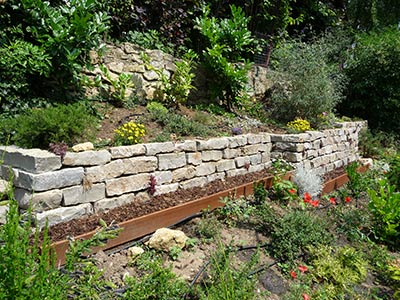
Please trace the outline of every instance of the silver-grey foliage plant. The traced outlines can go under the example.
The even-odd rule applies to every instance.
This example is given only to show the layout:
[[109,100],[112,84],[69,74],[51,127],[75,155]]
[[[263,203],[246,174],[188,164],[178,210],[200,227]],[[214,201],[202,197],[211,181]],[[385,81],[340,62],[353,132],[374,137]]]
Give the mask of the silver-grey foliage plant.
[[315,170],[311,169],[306,169],[304,166],[300,165],[296,170],[293,179],[294,182],[298,187],[300,195],[302,195],[306,192],[310,194],[313,198],[319,196],[322,190],[322,179],[321,177]]

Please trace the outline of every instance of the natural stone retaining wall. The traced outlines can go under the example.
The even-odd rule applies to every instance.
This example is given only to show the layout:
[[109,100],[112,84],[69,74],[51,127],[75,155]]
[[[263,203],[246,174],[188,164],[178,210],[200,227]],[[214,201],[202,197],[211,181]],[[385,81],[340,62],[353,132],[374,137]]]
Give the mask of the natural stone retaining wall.
[[47,217],[50,225],[120,206],[133,201],[145,201],[149,199],[148,189],[152,175],[156,181],[156,195],[204,185],[215,180],[262,170],[271,167],[271,158],[281,158],[296,165],[302,164],[309,168],[317,169],[321,173],[343,166],[358,159],[358,135],[365,122],[340,123],[340,128],[296,134],[272,134],[266,133],[241,135],[230,137],[213,138],[208,140],[189,140],[177,143],[171,142],[142,144],[116,147],[97,151],[67,152],[63,160],[58,156],[43,150],[33,149],[22,149],[12,146],[0,148],[0,155],[4,160],[0,175],[6,181],[12,174],[16,198],[21,208],[26,209],[31,202],[40,226],[43,226]]

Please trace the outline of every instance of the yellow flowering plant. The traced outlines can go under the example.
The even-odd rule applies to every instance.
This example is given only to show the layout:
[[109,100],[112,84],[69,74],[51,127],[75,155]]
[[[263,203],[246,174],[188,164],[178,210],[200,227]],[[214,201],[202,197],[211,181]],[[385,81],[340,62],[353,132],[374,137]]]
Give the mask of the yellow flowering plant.
[[127,145],[136,144],[140,142],[143,136],[145,136],[145,128],[143,124],[137,123],[130,121],[120,126],[116,129],[114,130],[115,136],[115,144],[118,145]]
[[309,122],[306,120],[299,118],[298,118],[293,121],[289,122],[288,122],[286,126],[290,129],[295,131],[298,132],[303,132],[309,130],[311,130],[311,126]]

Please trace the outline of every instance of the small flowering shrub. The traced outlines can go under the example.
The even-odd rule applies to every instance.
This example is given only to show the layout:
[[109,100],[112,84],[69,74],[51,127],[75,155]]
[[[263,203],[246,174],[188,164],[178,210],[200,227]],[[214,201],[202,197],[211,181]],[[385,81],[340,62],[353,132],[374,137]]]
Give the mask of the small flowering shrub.
[[306,120],[299,118],[298,118],[293,121],[287,123],[287,126],[288,128],[297,132],[303,132],[309,130],[311,130],[311,126],[309,122]]
[[143,124],[137,123],[131,121],[127,123],[126,123],[119,127],[114,131],[116,135],[115,138],[115,144],[120,145],[127,145],[136,144],[140,142],[142,138],[145,134],[145,128]]
[[273,199],[283,203],[288,204],[293,201],[298,199],[297,188],[295,184],[288,180],[278,179],[280,178],[275,178],[274,181],[272,188],[272,195],[271,195]]

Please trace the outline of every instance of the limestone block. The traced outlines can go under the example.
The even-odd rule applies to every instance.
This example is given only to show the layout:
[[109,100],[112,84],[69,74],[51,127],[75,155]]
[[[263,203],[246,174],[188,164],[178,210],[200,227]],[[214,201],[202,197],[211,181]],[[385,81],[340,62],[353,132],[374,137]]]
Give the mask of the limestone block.
[[57,170],[61,168],[61,157],[54,154],[44,150],[36,149],[23,149],[13,146],[0,146],[0,157],[3,161],[3,165],[7,165],[33,173],[40,173],[52,171]]
[[57,208],[61,206],[62,196],[62,192],[60,189],[56,189],[44,192],[34,192],[24,189],[19,188],[15,188],[14,192],[14,196],[18,203],[20,208],[24,209],[28,209],[31,204],[33,211],[41,211],[53,209]]
[[259,152],[264,149],[262,144],[256,144],[252,145],[248,145],[243,147],[242,151],[243,155],[250,155],[255,154]]
[[153,175],[155,177],[157,185],[163,185],[161,184],[171,183],[173,180],[173,175],[171,171],[156,171],[158,172],[154,172]]
[[124,49],[125,53],[130,54],[136,54],[140,51],[142,51],[142,49],[138,46],[134,44],[128,43],[124,43]]
[[236,169],[235,162],[232,158],[231,160],[221,160],[216,163],[216,168],[217,172],[222,172],[227,170]]
[[263,165],[251,165],[248,170],[248,172],[252,173],[253,172],[258,172],[265,169],[265,166]]
[[201,187],[207,184],[207,178],[205,177],[197,177],[184,181],[180,182],[179,187],[183,189],[187,189],[195,187]]
[[266,133],[262,133],[262,138],[261,142],[265,144],[270,143],[271,143],[271,138],[270,134]]
[[281,142],[277,142],[273,144],[273,149],[276,151],[285,151],[300,152],[305,150],[305,146],[304,143],[299,143]]
[[201,152],[197,152],[193,153],[188,153],[186,154],[187,162],[188,164],[195,165],[200,165],[202,162],[202,156]]
[[220,138],[213,138],[204,141],[200,140],[197,141],[197,149],[200,150],[218,150],[223,149],[228,147],[229,143],[229,139],[226,137],[222,137]]
[[271,161],[271,154],[268,152],[263,152],[265,153],[261,153],[261,163],[265,163],[264,164]]
[[87,181],[92,183],[101,182],[107,179],[110,179],[118,177],[125,173],[125,165],[123,161],[124,160],[118,159],[113,161],[112,161],[104,165],[91,167],[87,167],[85,170],[85,174],[86,174],[85,178]]
[[150,179],[150,174],[136,174],[138,175],[133,175],[125,177],[122,177],[114,179],[106,180],[106,192],[107,196],[113,196],[143,190],[148,188]]
[[193,178],[196,174],[196,168],[193,166],[187,166],[189,167],[185,167],[174,170],[172,173],[173,182],[178,182],[182,180],[185,180]]
[[107,66],[110,71],[118,74],[121,74],[123,71],[124,64],[121,62],[109,62]]
[[125,168],[124,174],[135,174],[155,171],[157,169],[158,161],[156,157],[154,156],[146,156],[142,157],[137,157],[125,159],[123,161]]
[[152,70],[148,70],[150,71],[145,71],[143,74],[144,78],[148,81],[154,81],[158,80],[159,77],[158,76],[156,72]]
[[135,193],[131,193],[129,194],[122,195],[118,197],[108,198],[97,201],[93,204],[95,214],[96,213],[104,212],[105,211],[128,204],[137,200]]
[[283,158],[290,162],[301,162],[303,157],[303,155],[302,153],[290,152],[284,152],[283,154]]
[[212,182],[216,180],[224,180],[226,176],[224,171],[219,173],[215,173],[207,176],[207,181],[208,183]]
[[317,131],[308,131],[306,132],[309,136],[309,140],[313,140],[320,139],[325,137],[325,134],[323,132]]
[[175,150],[178,151],[195,152],[197,149],[197,145],[196,141],[192,140],[188,140],[181,142],[177,142],[175,145]]
[[301,133],[299,134],[270,134],[271,140],[273,143],[276,142],[305,142],[310,141],[310,135],[306,133]]
[[140,64],[127,64],[129,65],[125,65],[123,69],[123,72],[132,73],[143,73],[147,70],[145,70],[145,66]]
[[49,172],[38,174],[34,174],[23,171],[19,171],[18,176],[14,181],[15,186],[29,190],[38,191],[44,191],[70,186],[77,185],[81,183],[83,179],[84,175],[84,170],[81,166],[76,168],[70,168]]
[[127,254],[130,259],[134,259],[138,257],[139,256],[144,253],[144,249],[138,246],[132,246],[134,247],[129,247],[127,251],[128,252]]
[[9,206],[7,205],[3,205],[1,206],[0,207],[0,224],[5,224],[6,222],[6,218],[9,208]]
[[179,183],[173,183],[171,184],[164,185],[158,186],[156,188],[156,192],[155,190],[154,196],[161,195],[161,194],[165,194],[177,191],[179,187]]
[[312,142],[312,148],[315,149],[319,149],[321,146],[321,140],[314,140],[316,141]]
[[245,135],[237,135],[239,136],[229,137],[228,136],[229,146],[231,148],[235,148],[243,146],[247,144],[247,136]]
[[146,155],[152,156],[161,153],[167,153],[172,152],[175,150],[175,146],[173,142],[165,142],[163,143],[154,143],[144,144],[144,145],[146,149]]
[[283,152],[271,152],[271,159],[283,159]]
[[240,149],[237,148],[235,149],[228,148],[223,150],[223,157],[224,159],[228,159],[235,158],[241,155],[241,153]]
[[333,138],[330,136],[327,137],[322,139],[321,140],[321,145],[322,147],[329,146],[333,144]]
[[186,155],[183,151],[182,153],[158,154],[159,161],[159,170],[169,170],[178,169],[176,168],[182,167],[186,165]]
[[207,151],[202,151],[202,161],[206,162],[211,161],[216,161],[221,160],[223,156],[223,152],[222,151],[214,150],[209,150]]
[[250,144],[260,144],[262,141],[262,135],[260,134],[249,134],[245,135],[247,136],[247,143]]
[[46,223],[46,219],[48,219],[48,227],[60,223],[65,222],[82,217],[86,215],[89,215],[93,213],[93,209],[91,203],[81,204],[76,206],[66,207],[60,207],[55,209],[42,212],[36,214],[36,218],[39,228],[43,228]]
[[250,158],[250,164],[252,165],[256,165],[261,164],[262,158],[262,157],[261,153],[257,153],[259,154],[252,155],[248,158]]
[[226,176],[229,177],[239,176],[247,174],[249,172],[244,168],[240,168],[242,169],[235,169],[226,171]]
[[88,166],[103,165],[111,161],[111,155],[109,151],[105,150],[100,150],[98,151],[87,151],[76,153],[71,152],[67,152],[62,162],[64,166]]
[[109,149],[111,154],[112,159],[121,158],[126,158],[136,156],[143,155],[146,153],[146,149],[144,145],[143,144],[139,144],[137,145],[121,146],[117,147],[113,147]]
[[305,152],[305,158],[310,159],[314,158],[318,156],[318,151],[316,150],[309,150]]
[[174,230],[166,228],[161,228],[156,230],[156,232],[152,236],[146,244],[151,248],[161,251],[169,252],[172,249],[177,247],[181,249],[185,247],[188,237],[182,231],[178,230]]
[[77,144],[72,147],[72,151],[76,152],[80,152],[85,151],[94,150],[94,146],[93,143],[90,142],[87,142],[83,143]]
[[244,156],[246,157],[239,157],[235,158],[235,163],[237,168],[240,168],[245,166],[249,164],[250,164],[250,157],[248,156]]
[[213,162],[209,162],[211,163],[204,163],[196,167],[196,176],[202,176],[209,175],[215,172],[216,170],[216,164]]
[[81,185],[77,186],[69,187],[62,190],[63,198],[63,206],[69,206],[84,203],[94,202],[105,198],[105,183],[99,183],[97,184],[93,184],[89,187],[86,188]]
[[9,190],[10,184],[9,182],[0,178],[0,195],[2,194],[6,194]]
[[335,169],[342,167],[344,165],[343,162],[344,161],[339,160],[337,162],[336,160],[333,164]]

